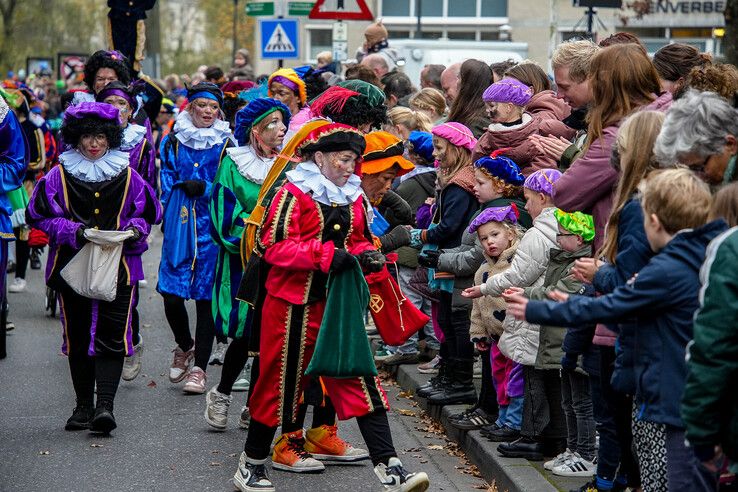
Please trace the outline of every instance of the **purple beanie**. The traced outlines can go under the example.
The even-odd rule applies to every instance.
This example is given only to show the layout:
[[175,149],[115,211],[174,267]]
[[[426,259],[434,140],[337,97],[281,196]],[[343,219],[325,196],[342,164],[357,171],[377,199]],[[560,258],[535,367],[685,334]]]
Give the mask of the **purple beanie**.
[[501,207],[490,207],[482,211],[471,223],[468,229],[468,233],[474,233],[481,226],[490,222],[502,222],[507,221],[513,224],[517,224],[519,213],[517,207],[513,202],[509,206]]
[[542,193],[548,196],[553,196],[553,184],[562,176],[561,172],[555,169],[542,169],[533,173],[527,177],[523,185],[524,187],[533,191]]
[[524,106],[528,104],[533,95],[532,88],[513,78],[504,78],[499,81],[489,86],[483,93],[483,100],[486,102],[511,103],[517,106]]
[[470,129],[461,123],[455,122],[446,122],[435,126],[432,130],[432,134],[445,139],[457,147],[465,147],[472,152],[477,143],[477,140]]

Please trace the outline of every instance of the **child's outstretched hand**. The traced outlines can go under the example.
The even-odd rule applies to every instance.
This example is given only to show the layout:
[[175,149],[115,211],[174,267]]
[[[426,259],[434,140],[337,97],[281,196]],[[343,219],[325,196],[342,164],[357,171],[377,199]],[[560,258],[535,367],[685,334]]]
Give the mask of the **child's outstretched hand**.
[[503,292],[503,296],[507,294],[508,295],[523,295],[524,291],[524,289],[519,287],[511,287],[506,289]]
[[600,260],[592,258],[581,258],[576,261],[573,269],[574,277],[579,280],[588,283],[592,283],[595,274],[604,263]]
[[569,298],[569,294],[562,292],[558,290],[555,290],[548,293],[548,297],[553,300],[559,302],[567,302]]
[[481,286],[482,285],[478,286],[473,286],[464,290],[461,295],[466,298],[474,299],[482,297]]
[[525,315],[526,308],[529,300],[521,294],[515,293],[509,293],[505,291],[502,296],[506,302],[506,314],[511,315],[516,319],[524,321],[526,320]]

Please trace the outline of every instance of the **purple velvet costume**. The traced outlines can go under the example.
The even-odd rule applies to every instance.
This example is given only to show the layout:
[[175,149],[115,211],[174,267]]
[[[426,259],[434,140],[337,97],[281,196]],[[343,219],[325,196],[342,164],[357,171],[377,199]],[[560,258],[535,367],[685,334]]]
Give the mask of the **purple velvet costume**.
[[150,129],[147,129],[146,136],[143,138],[130,149],[121,148],[121,150],[129,153],[129,157],[130,167],[136,171],[152,188],[156,192],[158,185],[158,177],[156,173],[156,155],[155,148],[149,140],[148,135],[150,135]]
[[[153,191],[139,175],[129,167],[113,178],[99,183],[85,182],[70,175],[61,165],[56,167],[40,180],[35,189],[27,210],[27,220],[32,226],[45,232],[49,237],[50,252],[46,272],[46,283],[60,293],[64,334],[63,353],[85,351],[89,356],[107,353],[132,355],[133,349],[131,322],[131,311],[135,303],[136,283],[144,278],[141,254],[149,248],[146,240],[152,225],[161,221],[161,207]],[[125,243],[119,269],[117,297],[112,303],[90,299],[77,295],[60,276],[60,272],[85,243],[78,239],[77,232],[80,227],[98,228],[102,230],[122,230],[133,228],[140,234],[138,238]]]

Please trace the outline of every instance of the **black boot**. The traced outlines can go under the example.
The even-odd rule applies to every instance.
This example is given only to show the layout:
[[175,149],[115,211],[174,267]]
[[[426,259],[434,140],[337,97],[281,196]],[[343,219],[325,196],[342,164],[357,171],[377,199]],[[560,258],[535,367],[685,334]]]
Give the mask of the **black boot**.
[[90,425],[90,430],[95,433],[108,434],[117,427],[117,425],[113,413],[113,403],[108,401],[98,401],[96,409]]
[[94,412],[91,404],[80,404],[78,403],[73,412],[72,416],[66,421],[65,430],[70,431],[89,429],[91,420]]
[[500,454],[505,457],[524,458],[533,461],[539,461],[543,460],[543,444],[540,442],[532,439],[521,437],[515,441],[507,443],[500,444],[497,449]]
[[439,368],[439,373],[435,377],[431,378],[429,382],[424,385],[419,387],[416,393],[418,397],[426,398],[439,391],[450,383],[449,373],[450,369],[447,363],[442,362]]
[[473,384],[473,360],[455,359],[451,360],[449,368],[451,383],[443,387],[441,391],[431,394],[428,398],[428,403],[436,405],[467,404],[472,404],[477,402],[477,397],[475,388]]

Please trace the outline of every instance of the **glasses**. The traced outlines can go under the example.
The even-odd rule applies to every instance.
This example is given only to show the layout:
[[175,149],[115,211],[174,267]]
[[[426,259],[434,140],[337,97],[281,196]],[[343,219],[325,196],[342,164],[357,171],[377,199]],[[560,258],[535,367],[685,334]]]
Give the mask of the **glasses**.
[[575,236],[578,234],[568,233],[557,233],[556,237],[558,238],[556,239],[563,237],[571,236]]

